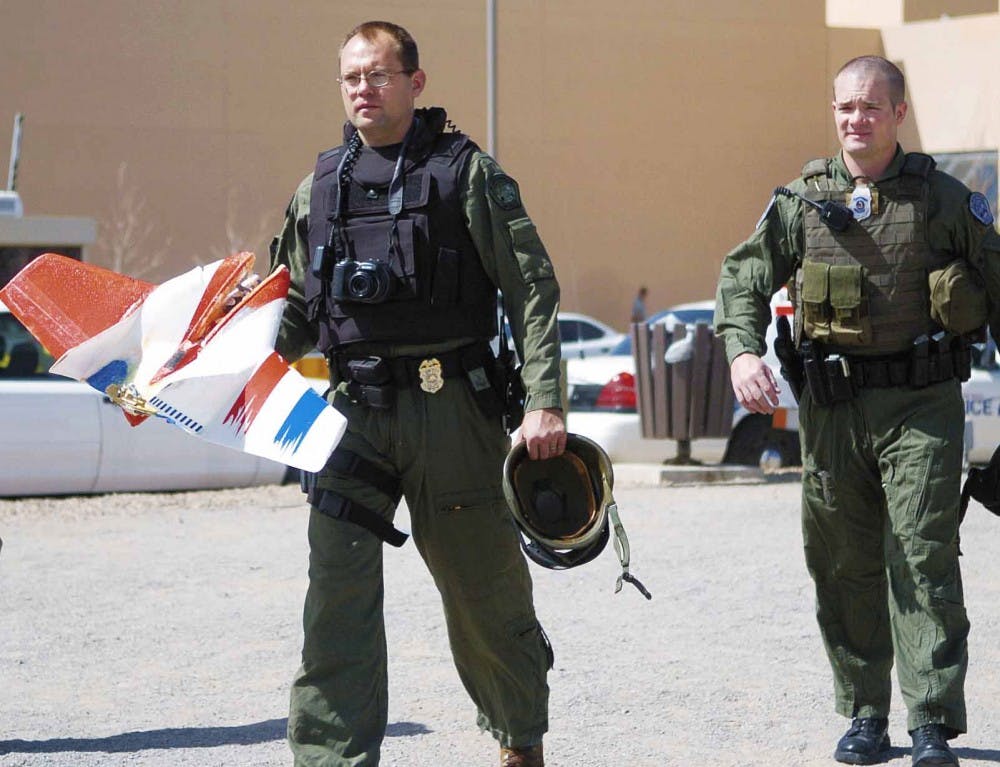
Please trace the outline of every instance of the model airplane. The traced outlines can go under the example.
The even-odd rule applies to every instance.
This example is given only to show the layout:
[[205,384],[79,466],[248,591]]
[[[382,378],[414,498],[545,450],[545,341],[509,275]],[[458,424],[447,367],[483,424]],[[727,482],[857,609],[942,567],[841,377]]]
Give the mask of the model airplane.
[[158,286],[49,252],[33,260],[0,291],[0,299],[57,360],[50,371],[88,383],[118,404],[134,427],[151,416],[164,418],[199,438],[310,471],[320,471],[342,436],[347,422],[273,349],[290,280],[283,266],[261,281],[252,271],[254,254],[242,253],[187,272]]

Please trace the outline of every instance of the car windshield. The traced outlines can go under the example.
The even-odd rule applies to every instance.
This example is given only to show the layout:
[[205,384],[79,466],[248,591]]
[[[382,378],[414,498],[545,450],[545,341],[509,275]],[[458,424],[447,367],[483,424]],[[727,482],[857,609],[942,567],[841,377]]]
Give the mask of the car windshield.
[[6,311],[0,311],[0,378],[21,378],[45,375],[54,360],[14,316]]

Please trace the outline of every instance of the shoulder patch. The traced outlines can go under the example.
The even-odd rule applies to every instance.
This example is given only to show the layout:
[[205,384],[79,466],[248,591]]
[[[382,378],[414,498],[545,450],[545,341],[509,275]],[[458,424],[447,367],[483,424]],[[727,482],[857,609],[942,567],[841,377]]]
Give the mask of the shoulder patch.
[[501,209],[508,210],[512,210],[522,206],[520,198],[518,185],[512,178],[502,173],[500,173],[490,178],[488,185],[488,192],[491,198]]
[[993,224],[994,220],[987,198],[982,194],[978,192],[971,192],[968,202],[970,213],[981,223],[988,226]]

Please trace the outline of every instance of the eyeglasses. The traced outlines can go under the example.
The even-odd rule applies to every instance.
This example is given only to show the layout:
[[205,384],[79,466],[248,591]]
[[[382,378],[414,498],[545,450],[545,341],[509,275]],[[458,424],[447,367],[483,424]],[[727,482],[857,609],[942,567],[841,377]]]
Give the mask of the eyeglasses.
[[337,78],[338,83],[350,89],[358,89],[363,79],[370,87],[383,88],[387,86],[393,76],[400,74],[412,74],[413,70],[404,70],[393,72],[389,72],[378,70],[365,73],[355,73],[347,74]]

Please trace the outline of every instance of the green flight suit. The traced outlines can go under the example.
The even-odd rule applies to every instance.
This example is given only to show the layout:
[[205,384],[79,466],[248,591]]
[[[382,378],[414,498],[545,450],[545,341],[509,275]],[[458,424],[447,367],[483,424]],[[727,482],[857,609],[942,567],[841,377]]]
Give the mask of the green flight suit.
[[[502,491],[502,465],[510,444],[498,417],[484,417],[464,378],[448,378],[440,391],[429,395],[416,386],[400,388],[393,409],[381,410],[350,402],[344,383],[334,378],[330,401],[349,418],[342,446],[401,479],[415,543],[440,592],[453,658],[463,684],[478,709],[478,724],[508,748],[539,743],[547,729],[547,671],[552,665],[551,649],[534,613],[531,580]],[[313,508],[309,523],[310,560],[309,585],[305,603],[302,665],[293,683],[288,733],[296,765],[376,765],[387,722],[386,642],[383,615],[382,541],[363,528],[325,516]],[[476,151],[462,177],[462,201],[468,228],[486,273],[501,290],[523,369],[527,410],[560,406],[558,313],[559,291],[548,255],[538,237],[511,239],[511,224],[522,233],[531,222],[521,204],[498,206],[487,192],[489,180],[501,172],[493,158]],[[291,287],[278,344],[279,351],[294,360],[313,348],[317,331],[307,320],[302,286],[309,261],[306,237],[312,175],[301,183],[290,204],[283,229],[272,247],[272,267],[284,263],[291,271]],[[357,478],[326,469],[318,483],[391,519],[396,509],[387,497]],[[435,345],[352,343],[352,353],[426,357],[470,343],[471,339],[457,338]]]
[[[954,379],[921,388],[907,386],[864,388],[850,401],[820,407],[805,391],[799,404],[803,466],[802,523],[806,563],[816,586],[818,623],[833,671],[837,711],[847,717],[886,717],[890,703],[890,671],[894,660],[911,730],[928,723],[942,723],[956,733],[966,731],[966,716],[963,687],[966,673],[968,622],[964,607],[958,556],[958,513],[963,444],[964,410],[959,381]],[[750,238],[730,252],[724,260],[717,292],[716,331],[724,338],[730,363],[742,353],[764,354],[764,335],[770,320],[769,298],[792,278],[805,253],[802,201],[777,196]],[[926,232],[932,250],[964,258],[983,276],[990,298],[990,325],[995,335],[1000,326],[1000,235],[971,214],[969,189],[948,175],[935,171],[930,174]],[[830,164],[833,180],[847,190],[854,185],[840,155]],[[905,155],[900,150],[877,184],[899,176]],[[805,193],[807,186],[801,178],[787,186],[794,192]]]

